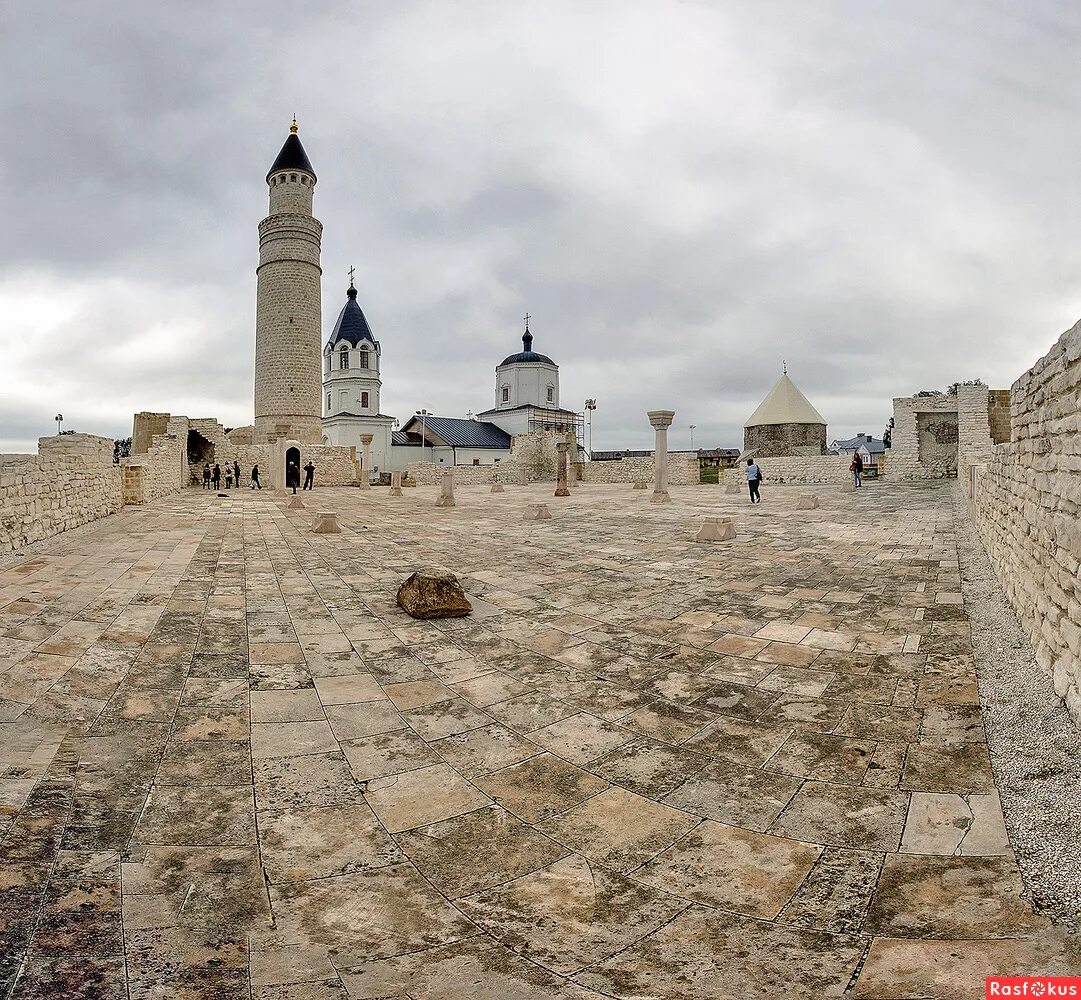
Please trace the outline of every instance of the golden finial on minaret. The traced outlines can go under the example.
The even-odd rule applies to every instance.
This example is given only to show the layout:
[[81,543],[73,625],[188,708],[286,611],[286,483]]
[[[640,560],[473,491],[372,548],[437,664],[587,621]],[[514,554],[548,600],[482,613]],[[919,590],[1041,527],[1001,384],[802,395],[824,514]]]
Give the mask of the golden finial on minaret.
[[290,133],[294,134],[298,134],[298,125],[297,120],[295,114],[294,114],[290,128]]

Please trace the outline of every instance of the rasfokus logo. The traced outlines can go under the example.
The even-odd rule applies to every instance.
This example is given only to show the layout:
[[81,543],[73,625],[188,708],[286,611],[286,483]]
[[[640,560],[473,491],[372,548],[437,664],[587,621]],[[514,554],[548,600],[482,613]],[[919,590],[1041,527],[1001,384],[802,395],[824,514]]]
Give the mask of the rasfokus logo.
[[986,998],[1036,998],[1036,1000],[1058,1000],[1058,998],[1081,998],[1081,977],[1049,977],[1033,976],[1031,977],[987,977],[986,982]]

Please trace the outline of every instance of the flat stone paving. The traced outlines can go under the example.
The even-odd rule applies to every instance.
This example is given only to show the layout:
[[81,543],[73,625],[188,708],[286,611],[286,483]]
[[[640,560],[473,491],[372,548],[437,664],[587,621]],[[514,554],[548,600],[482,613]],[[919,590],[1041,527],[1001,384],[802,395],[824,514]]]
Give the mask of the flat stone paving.
[[[818,510],[795,510],[802,488],[767,488],[760,508],[712,487],[674,487],[672,505],[654,505],[629,486],[585,486],[558,500],[550,487],[458,488],[456,509],[435,509],[436,490],[316,490],[314,506],[340,512],[342,535],[311,534],[311,511],[290,511],[269,491],[222,500],[194,490],[60,537],[0,573],[0,984],[10,997],[338,999],[347,998],[852,998],[983,997],[986,974],[1078,973],[1078,946],[1031,909],[1008,843],[985,742],[952,530],[949,487],[874,485],[854,494],[820,486]],[[475,604],[471,618],[415,622],[395,607],[395,588],[414,569],[435,564],[456,571]],[[736,541],[697,545],[692,538],[703,516],[734,515]],[[549,502],[553,520],[525,523],[528,503]]]

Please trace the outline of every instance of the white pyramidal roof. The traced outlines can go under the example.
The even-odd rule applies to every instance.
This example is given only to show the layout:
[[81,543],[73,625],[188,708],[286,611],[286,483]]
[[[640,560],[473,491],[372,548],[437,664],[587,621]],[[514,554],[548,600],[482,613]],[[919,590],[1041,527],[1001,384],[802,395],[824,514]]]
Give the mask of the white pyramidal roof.
[[827,422],[789,377],[786,371],[773,387],[763,401],[745,423],[744,427],[779,424],[826,424]]

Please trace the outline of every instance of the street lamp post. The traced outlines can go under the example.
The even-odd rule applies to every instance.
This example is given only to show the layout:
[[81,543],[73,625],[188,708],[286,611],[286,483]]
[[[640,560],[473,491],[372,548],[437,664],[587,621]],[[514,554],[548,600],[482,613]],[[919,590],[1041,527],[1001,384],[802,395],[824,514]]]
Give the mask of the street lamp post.
[[426,448],[426,418],[429,412],[425,407],[416,411],[416,415],[421,416],[422,422],[422,453],[425,446]]
[[62,423],[64,418],[62,414],[58,413],[54,418],[57,424],[57,436],[61,435],[62,431]]
[[596,399],[587,399],[585,402],[585,408],[588,414],[587,437],[587,450],[592,460],[592,413],[597,407],[597,403]]
[[692,452],[694,449],[694,432],[697,426],[692,424],[693,425],[689,425],[690,437],[690,446]]

